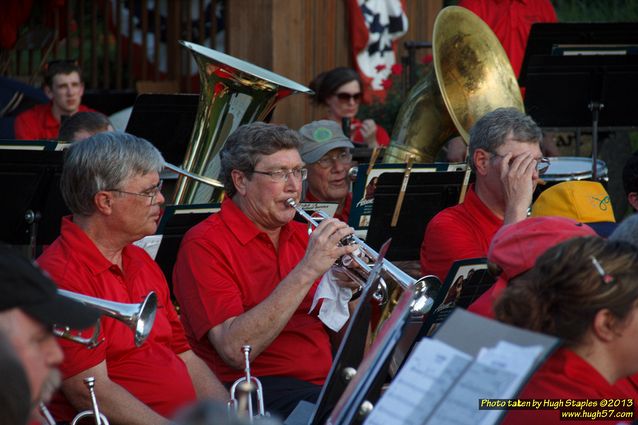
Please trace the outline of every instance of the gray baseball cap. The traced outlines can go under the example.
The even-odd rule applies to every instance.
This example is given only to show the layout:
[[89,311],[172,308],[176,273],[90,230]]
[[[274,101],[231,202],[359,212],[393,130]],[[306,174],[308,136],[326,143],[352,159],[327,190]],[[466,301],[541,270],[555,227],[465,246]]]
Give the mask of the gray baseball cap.
[[302,143],[299,150],[303,161],[308,164],[312,164],[322,158],[325,154],[334,149],[339,148],[346,148],[351,149],[355,147],[350,140],[344,134],[339,124],[331,120],[319,120],[307,124],[300,128],[299,132],[302,137]]

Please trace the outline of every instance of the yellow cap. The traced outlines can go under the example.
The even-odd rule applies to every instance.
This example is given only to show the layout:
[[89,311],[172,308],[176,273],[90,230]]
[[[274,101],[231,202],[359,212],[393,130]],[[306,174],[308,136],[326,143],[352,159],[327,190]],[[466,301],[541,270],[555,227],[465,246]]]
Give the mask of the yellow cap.
[[557,184],[543,191],[532,206],[531,216],[557,216],[569,218],[585,223],[608,222],[615,222],[612,205],[608,194],[600,182],[586,181],[569,181]]

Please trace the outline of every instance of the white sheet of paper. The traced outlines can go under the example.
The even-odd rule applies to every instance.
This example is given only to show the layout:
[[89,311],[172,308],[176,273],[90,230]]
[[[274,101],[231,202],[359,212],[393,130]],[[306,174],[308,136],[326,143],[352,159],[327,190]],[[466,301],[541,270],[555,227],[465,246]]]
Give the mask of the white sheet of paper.
[[135,245],[145,250],[151,257],[151,258],[155,259],[159,249],[162,239],[162,235],[151,235],[143,238],[139,240],[134,242],[134,246]]

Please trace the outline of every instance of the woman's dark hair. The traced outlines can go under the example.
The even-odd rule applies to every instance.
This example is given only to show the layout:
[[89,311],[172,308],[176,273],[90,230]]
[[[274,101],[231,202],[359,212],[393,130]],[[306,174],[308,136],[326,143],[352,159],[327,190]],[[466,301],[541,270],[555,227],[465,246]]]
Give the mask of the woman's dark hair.
[[359,75],[354,69],[346,67],[338,67],[322,73],[318,75],[310,82],[309,86],[315,93],[313,97],[313,102],[319,105],[324,104],[327,99],[337,91],[339,87],[352,81],[357,81],[363,89],[363,86]]
[[[539,257],[528,278],[507,288],[495,305],[494,310],[498,320],[520,327],[556,336],[564,340],[569,347],[582,342],[598,311],[606,308],[621,321],[625,320],[636,305],[638,298],[638,248],[626,242],[610,241],[596,237],[582,237],[569,240],[551,248]],[[600,265],[603,274],[600,273],[596,264]]]

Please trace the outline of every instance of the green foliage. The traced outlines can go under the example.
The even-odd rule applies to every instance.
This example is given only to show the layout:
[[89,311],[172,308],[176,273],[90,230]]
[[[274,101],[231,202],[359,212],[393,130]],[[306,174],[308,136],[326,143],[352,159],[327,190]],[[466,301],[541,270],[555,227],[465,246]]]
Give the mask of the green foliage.
[[559,22],[623,22],[638,21],[638,0],[607,0],[603,1],[597,0],[553,0],[552,2],[555,7]]

